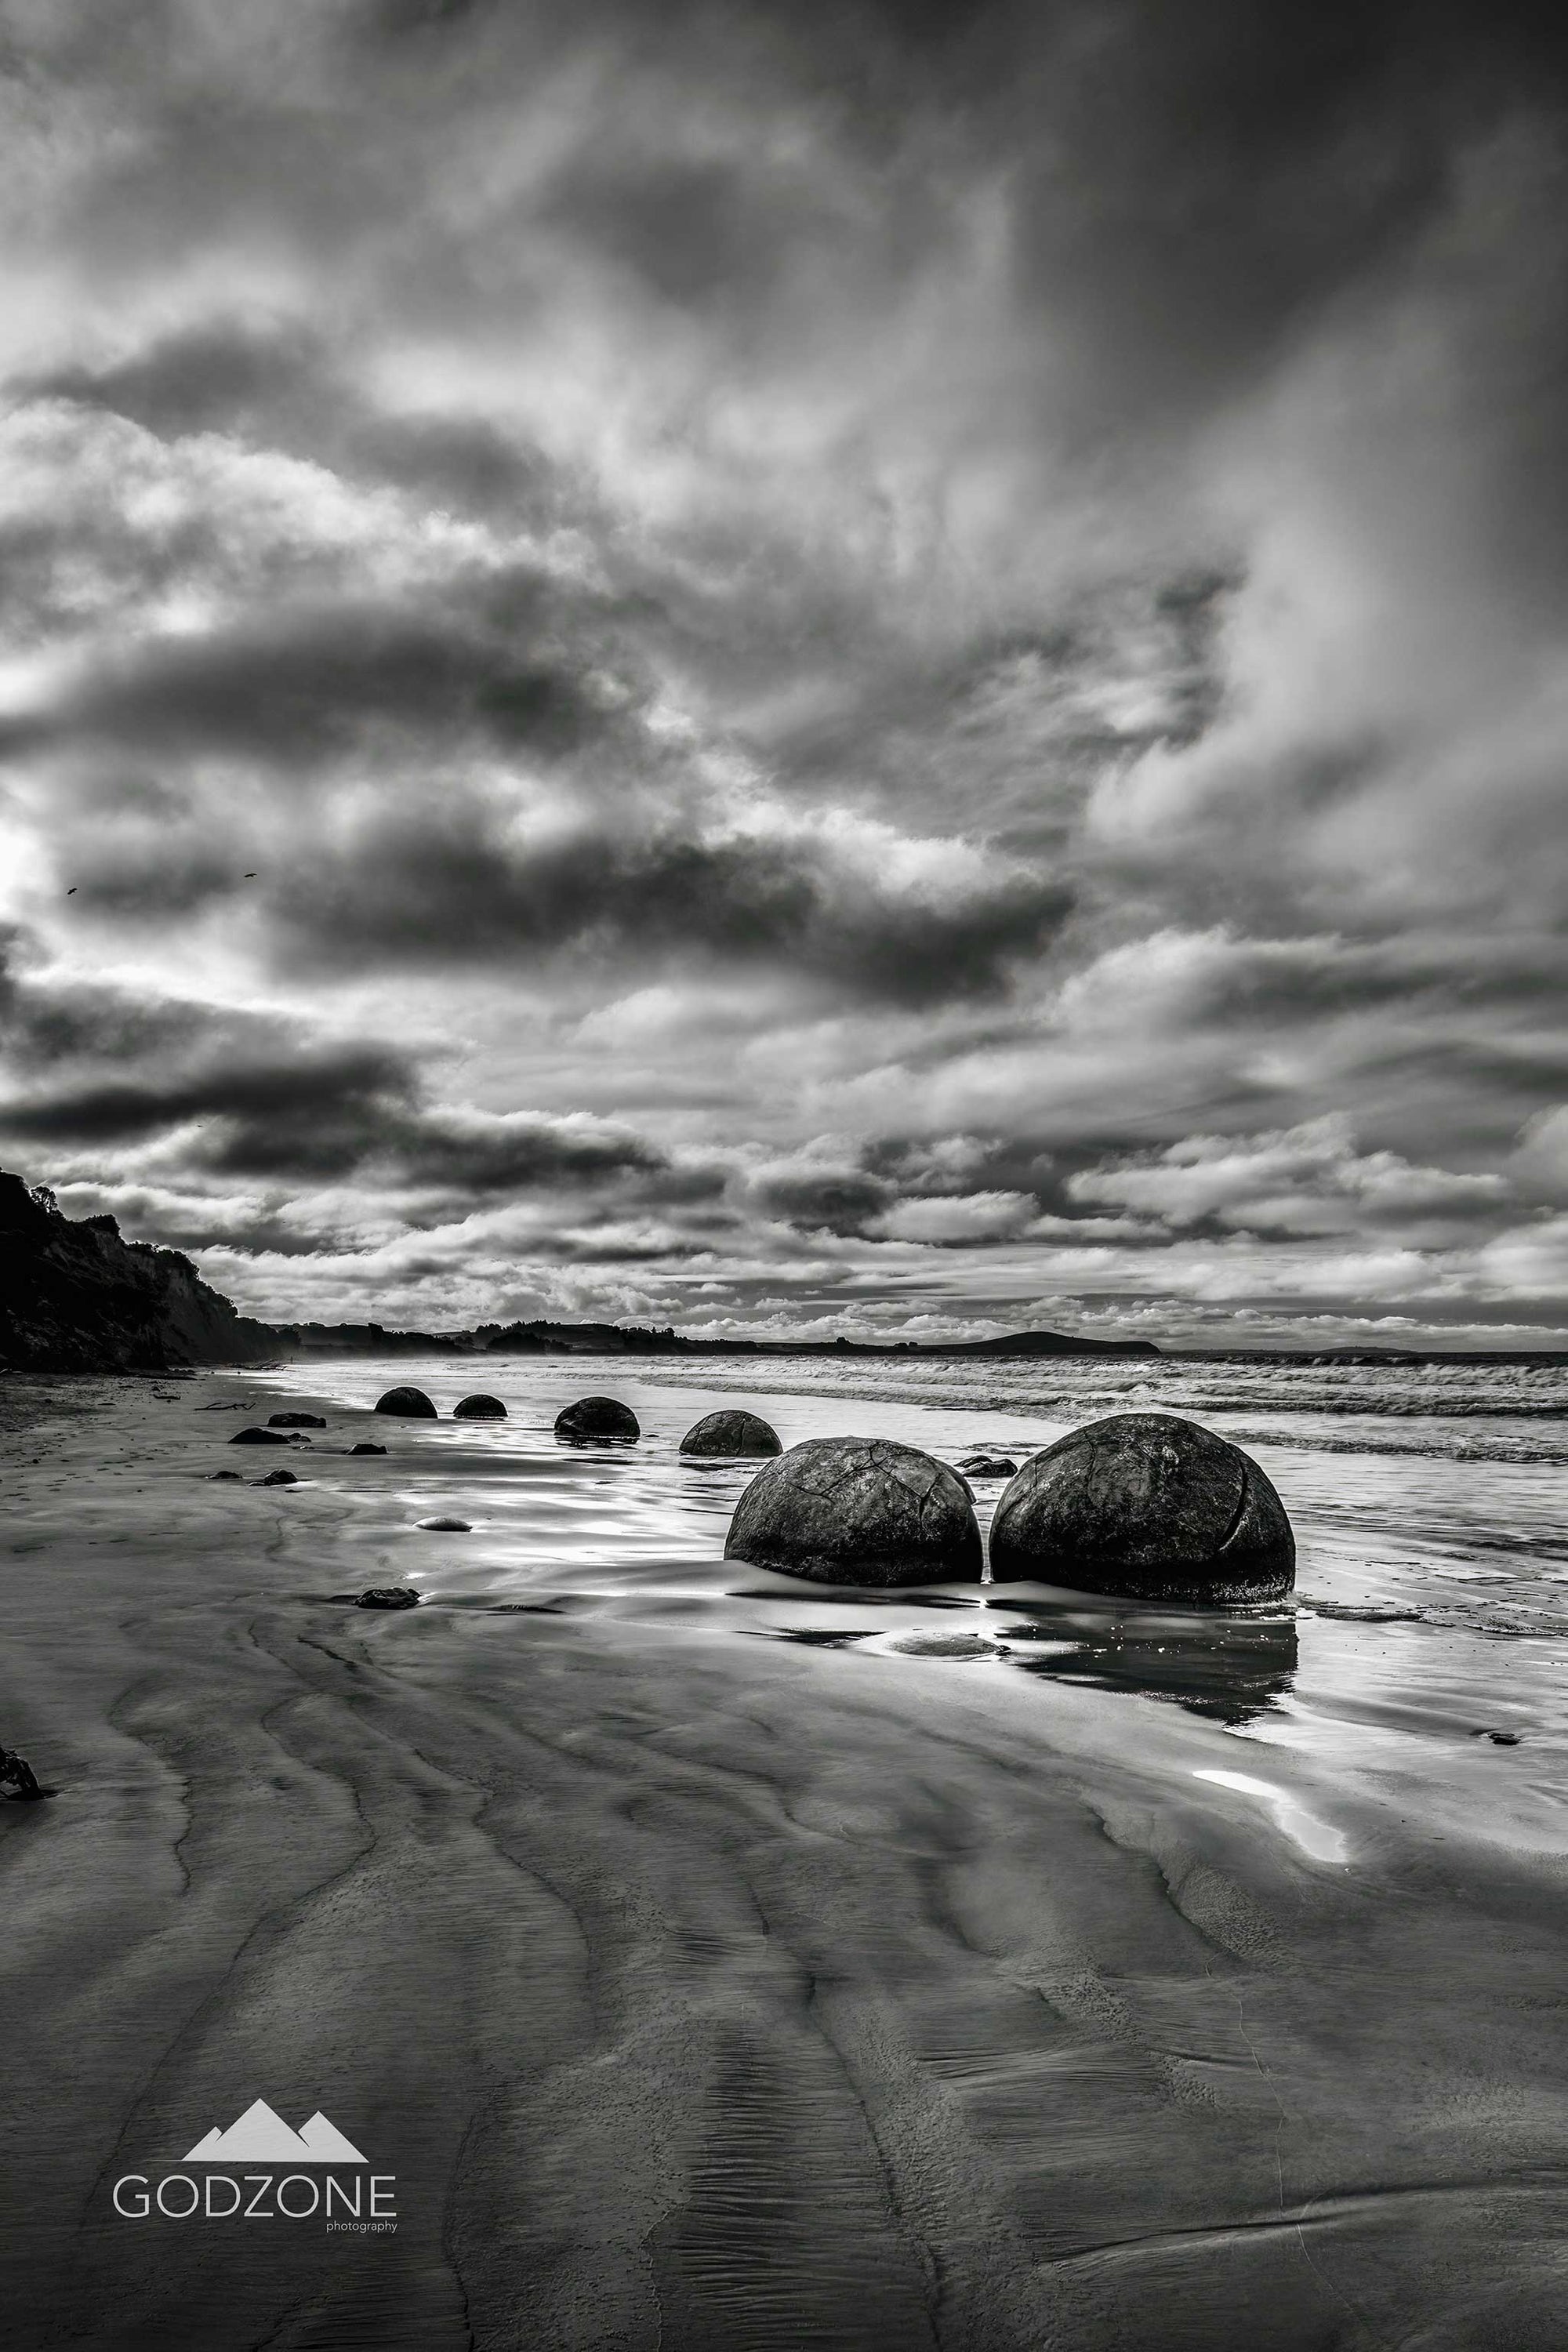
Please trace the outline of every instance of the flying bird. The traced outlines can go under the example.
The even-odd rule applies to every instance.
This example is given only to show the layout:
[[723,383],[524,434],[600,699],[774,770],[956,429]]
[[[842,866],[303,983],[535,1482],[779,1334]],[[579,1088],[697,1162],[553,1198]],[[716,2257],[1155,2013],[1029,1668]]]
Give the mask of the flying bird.
[[67,890],[66,896],[76,895],[78,886],[72,886]]

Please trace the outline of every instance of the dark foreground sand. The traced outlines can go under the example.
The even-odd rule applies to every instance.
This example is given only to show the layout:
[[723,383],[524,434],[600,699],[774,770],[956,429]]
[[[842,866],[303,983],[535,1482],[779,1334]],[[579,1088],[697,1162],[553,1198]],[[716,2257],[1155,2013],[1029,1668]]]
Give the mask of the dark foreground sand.
[[[223,1432],[198,1416],[210,1385],[126,1381],[68,1393],[97,1411],[0,1433],[0,1731],[58,1791],[47,1803],[0,1805],[5,2344],[205,2352],[302,2347],[718,2352],[820,2346],[893,2352],[1200,2352],[1366,2346],[1521,2352],[1566,2345],[1563,1866],[1478,1815],[1372,1802],[1283,1812],[1193,1776],[1258,1754],[1180,1711],[1104,1694],[626,1616],[433,1604],[385,1618],[344,1608],[343,1496],[206,1485]],[[321,2106],[395,2183],[396,2233],[330,2235],[319,2221],[121,2220],[110,2194],[121,2174],[160,2176],[258,2096],[296,2125]],[[227,1455],[254,1476],[278,1457]]]

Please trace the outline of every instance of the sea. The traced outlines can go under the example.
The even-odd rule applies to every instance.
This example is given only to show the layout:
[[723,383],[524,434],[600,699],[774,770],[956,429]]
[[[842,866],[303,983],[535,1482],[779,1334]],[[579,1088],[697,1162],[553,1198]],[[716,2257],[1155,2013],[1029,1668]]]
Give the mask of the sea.
[[[1126,1700],[1130,1737],[1147,1708],[1182,1708],[1237,1741],[1301,1751],[1301,1762],[1379,1780],[1400,1775],[1507,1811],[1511,1834],[1535,1849],[1562,1843],[1568,1756],[1568,1366],[1547,1362],[1314,1363],[1300,1358],[1036,1360],[484,1358],[313,1359],[247,1377],[276,1403],[314,1399],[334,1420],[311,1446],[309,1476],[341,1487],[351,1507],[345,1539],[363,1583],[399,1581],[447,1606],[640,1617],[697,1639],[784,1640],[833,1651],[927,1659],[935,1677],[960,1671],[1093,1686]],[[951,1462],[982,1449],[1019,1460],[1080,1424],[1111,1413],[1153,1410],[1184,1415],[1229,1437],[1263,1465],[1289,1509],[1300,1547],[1296,1591],[1283,1603],[1237,1609],[1150,1608],[1046,1586],[952,1586],[897,1593],[840,1591],[752,1571],[722,1557],[730,1516],[755,1465],[683,1459],[680,1436],[705,1412],[742,1403],[773,1422],[784,1445],[835,1433],[892,1437]],[[554,1414],[576,1396],[608,1393],[631,1405],[644,1432],[637,1446],[569,1447],[553,1438]],[[442,1416],[435,1423],[356,1420],[384,1390],[405,1382],[426,1389]],[[452,1405],[477,1388],[506,1402],[505,1422],[453,1422]],[[386,1460],[344,1457],[350,1433],[389,1444]],[[973,1482],[984,1529],[1005,1480]],[[462,1533],[420,1526],[437,1517],[466,1520]]]

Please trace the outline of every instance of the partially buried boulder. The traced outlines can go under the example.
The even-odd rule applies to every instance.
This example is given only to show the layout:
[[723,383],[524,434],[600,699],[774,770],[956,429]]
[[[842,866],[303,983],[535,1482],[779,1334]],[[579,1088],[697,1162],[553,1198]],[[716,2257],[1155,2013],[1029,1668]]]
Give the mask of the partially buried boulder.
[[640,1426],[633,1411],[620,1401],[605,1396],[592,1396],[578,1401],[562,1410],[553,1423],[555,1436],[572,1442],[595,1441],[635,1443],[641,1437]]
[[256,1482],[258,1486],[271,1487],[292,1485],[300,1482],[296,1474],[289,1470],[279,1468]]
[[236,1470],[223,1469],[209,1475],[211,1480],[220,1482],[244,1483],[242,1474]]
[[457,1419],[492,1420],[506,1419],[508,1415],[505,1404],[499,1399],[486,1393],[478,1393],[462,1399],[454,1409],[453,1417]]
[[355,1444],[348,1450],[350,1456],[364,1456],[369,1455],[384,1456],[388,1449],[384,1445],[373,1443],[363,1442]]
[[368,1588],[359,1596],[355,1605],[362,1608],[387,1610],[409,1609],[417,1605],[418,1594],[413,1589],[405,1587]]
[[275,1429],[321,1429],[328,1425],[323,1416],[303,1412],[283,1412],[269,1416],[268,1427]]
[[779,1455],[783,1450],[776,1431],[763,1418],[743,1409],[721,1409],[707,1414],[689,1429],[680,1442],[680,1454],[697,1456],[763,1457]]
[[434,1402],[425,1392],[412,1386],[399,1386],[383,1393],[373,1410],[379,1414],[422,1419],[434,1419],[439,1417]]
[[1292,1589],[1296,1550],[1289,1517],[1271,1483],[1252,1458],[1215,1433],[1175,1415],[1121,1414],[1084,1425],[1026,1462],[999,1500],[990,1537],[991,1572],[995,1582],[1036,1579],[1084,1591],[1144,1600],[1223,1603],[1272,1600]]
[[818,1582],[887,1588],[979,1578],[983,1560],[979,1532],[966,1488],[953,1471],[920,1451],[890,1441],[850,1436],[806,1441],[762,1469],[740,1498],[726,1541],[725,1557]]
[[471,1532],[470,1523],[455,1517],[436,1517],[416,1523],[424,1530],[438,1532]]
[[281,1431],[258,1426],[249,1426],[236,1432],[228,1442],[233,1444],[263,1445],[288,1445],[291,1441],[289,1436]]

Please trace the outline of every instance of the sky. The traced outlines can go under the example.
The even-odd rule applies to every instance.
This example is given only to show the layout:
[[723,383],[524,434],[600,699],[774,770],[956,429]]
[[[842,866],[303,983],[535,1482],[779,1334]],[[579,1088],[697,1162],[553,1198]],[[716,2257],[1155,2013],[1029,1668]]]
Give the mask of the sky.
[[195,1262],[252,1314],[441,1328],[542,1315],[668,1324],[693,1334],[937,1339],[1038,1326],[1185,1345],[1568,1345],[1568,31],[1516,5],[1227,0],[792,1],[0,0],[0,1162]]

